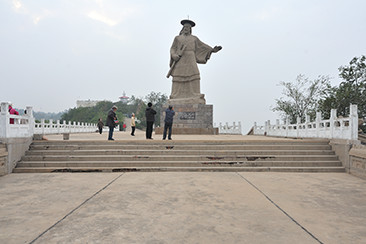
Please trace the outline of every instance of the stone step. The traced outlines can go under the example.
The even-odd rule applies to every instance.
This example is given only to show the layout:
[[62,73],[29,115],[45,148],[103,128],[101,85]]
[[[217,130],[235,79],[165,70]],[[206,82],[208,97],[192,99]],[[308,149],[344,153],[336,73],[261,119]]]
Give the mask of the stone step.
[[19,168],[15,168],[13,172],[16,173],[37,173],[76,172],[200,172],[204,171],[213,172],[312,172],[316,173],[323,172],[345,172],[344,167],[117,167],[119,168],[111,167],[54,167],[56,168],[48,167],[40,168],[24,167]]
[[101,141],[35,141],[31,144],[30,149],[17,165],[13,172],[107,172],[152,171],[158,172],[173,171],[183,172],[190,171],[208,171],[229,172],[248,171],[258,172],[263,171],[286,172],[345,172],[338,158],[332,150],[328,140],[315,140],[311,139],[301,140],[278,140],[249,140],[245,141],[239,140],[185,140],[173,141],[151,140]]
[[174,140],[170,141],[162,140],[131,140],[109,141],[66,141],[62,140],[54,141],[33,141],[32,146],[44,145],[82,145],[109,145],[107,146],[116,145],[169,145],[167,146],[176,145],[328,145],[330,140],[322,139],[301,139],[285,140],[281,139],[279,140],[273,139],[271,140],[180,140],[176,141]]
[[181,150],[219,150],[225,148],[225,150],[254,150],[258,149],[265,150],[331,150],[331,145],[276,145],[278,144],[270,145],[265,144],[261,145],[165,145],[112,145],[85,145],[81,144],[75,145],[55,145],[51,144],[49,145],[31,145],[30,148],[32,151],[45,150],[100,150],[104,149],[105,150],[109,149],[113,150],[117,149],[124,150],[164,150],[168,149]]
[[329,161],[338,160],[338,157],[334,155],[238,155],[234,156],[216,155],[181,155],[177,156],[173,155],[96,155],[92,156],[86,155],[45,155],[47,156],[39,155],[33,155],[29,156],[24,156],[21,161],[226,161],[293,161]]
[[220,167],[224,166],[233,167],[274,167],[272,166],[281,167],[313,167],[318,166],[323,167],[342,166],[339,161],[264,161],[260,162],[242,161],[212,161],[214,162],[206,161],[166,161],[162,162],[148,161],[112,161],[108,162],[102,161],[89,161],[85,162],[77,161],[22,161],[24,162],[18,163],[17,167],[86,167],[154,167],[158,166],[163,167]]
[[44,155],[44,156],[51,155],[104,155],[188,155],[210,155],[217,156],[215,155],[226,156],[249,155],[334,155],[334,152],[330,150],[229,150],[225,149],[215,150],[178,150],[174,149],[154,150],[146,150],[139,149],[133,150],[115,149],[75,150],[31,150],[26,153],[27,156],[31,156]]

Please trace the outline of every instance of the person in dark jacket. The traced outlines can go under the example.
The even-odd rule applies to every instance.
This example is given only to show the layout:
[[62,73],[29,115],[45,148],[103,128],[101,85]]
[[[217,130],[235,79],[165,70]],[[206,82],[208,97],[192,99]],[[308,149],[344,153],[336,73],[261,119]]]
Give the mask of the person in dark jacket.
[[102,134],[103,129],[104,125],[104,124],[101,118],[99,118],[97,126],[100,134]]
[[163,140],[165,140],[167,135],[167,130],[169,129],[168,135],[168,139],[171,140],[172,140],[171,136],[172,132],[173,118],[175,114],[175,112],[172,106],[170,105],[169,104],[169,109],[168,107],[165,111],[164,129],[163,136]]
[[109,131],[108,140],[114,140],[113,138],[113,134],[116,123],[118,123],[116,115],[117,107],[115,106],[113,106],[111,110],[108,112],[107,121],[106,119],[106,124],[109,128]]
[[146,139],[153,139],[152,137],[153,123],[154,125],[156,111],[152,108],[152,104],[150,101],[148,104],[148,108],[146,108],[145,114],[146,118],[146,122],[147,126],[146,131]]

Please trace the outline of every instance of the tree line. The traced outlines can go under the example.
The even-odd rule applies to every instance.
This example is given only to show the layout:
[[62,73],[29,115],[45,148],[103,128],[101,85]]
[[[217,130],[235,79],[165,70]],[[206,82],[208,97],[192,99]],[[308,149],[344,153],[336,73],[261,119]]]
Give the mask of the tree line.
[[[358,116],[362,119],[366,119],[366,56],[355,57],[350,61],[348,65],[338,67],[340,81],[339,85],[333,87],[330,83],[331,77],[322,75],[312,81],[303,74],[298,75],[294,82],[280,82],[280,85],[283,86],[283,93],[284,97],[275,100],[275,105],[271,110],[278,112],[284,120],[289,119],[291,123],[296,123],[298,116],[304,123],[306,115],[310,115],[311,120],[314,120],[317,111],[321,111],[324,119],[329,119],[331,109],[337,109],[338,116],[348,117],[350,104],[358,104]],[[366,125],[364,124],[359,128],[366,132]]]
[[159,92],[151,92],[151,93],[142,98],[131,96],[131,97],[126,104],[121,101],[117,102],[107,101],[102,101],[98,102],[95,106],[91,107],[84,107],[74,108],[70,109],[61,115],[61,120],[72,121],[76,121],[90,123],[97,123],[100,117],[105,125],[108,112],[112,107],[114,105],[118,107],[116,114],[118,119],[121,125],[126,117],[130,117],[134,112],[137,120],[136,126],[138,129],[142,129],[146,128],[145,110],[146,110],[148,101],[152,103],[154,108],[157,112],[156,117],[156,125],[160,127],[160,119],[161,107],[166,103],[167,99],[167,95],[163,94]]

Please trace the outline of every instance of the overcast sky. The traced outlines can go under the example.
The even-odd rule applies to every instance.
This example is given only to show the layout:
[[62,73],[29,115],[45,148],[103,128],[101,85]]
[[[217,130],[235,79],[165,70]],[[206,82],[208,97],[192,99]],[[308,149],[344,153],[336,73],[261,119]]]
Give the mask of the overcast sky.
[[244,134],[256,121],[260,124],[269,119],[274,120],[280,116],[270,110],[275,105],[275,99],[281,97],[282,87],[277,84],[282,81],[294,81],[299,73],[313,79],[325,74],[333,77],[332,84],[339,85],[338,67],[348,64],[352,57],[366,55],[366,0],[238,0],[234,1],[198,0],[175,1],[165,0],[0,0],[0,101],[11,101],[17,109],[32,105],[35,111],[59,112],[76,106],[76,100],[104,100],[117,101],[125,90],[127,96],[144,96],[153,91],[170,95],[172,80],[165,77],[169,69],[169,50],[173,40],[181,28],[180,21],[188,17],[197,23],[192,34],[210,46],[221,45],[223,49],[212,56],[207,64],[199,65],[201,76],[201,93],[205,93],[206,103],[214,105],[214,122],[225,122],[242,121]]

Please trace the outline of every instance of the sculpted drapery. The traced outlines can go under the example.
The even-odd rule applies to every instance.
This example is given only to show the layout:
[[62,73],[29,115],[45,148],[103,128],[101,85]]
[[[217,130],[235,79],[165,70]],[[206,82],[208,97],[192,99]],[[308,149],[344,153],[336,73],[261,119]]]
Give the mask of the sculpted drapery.
[[208,61],[212,53],[221,50],[221,47],[217,47],[213,48],[199,40],[195,35],[191,35],[191,27],[194,26],[194,22],[190,21],[186,22],[182,21],[183,27],[180,35],[176,36],[171,47],[170,52],[171,59],[170,60],[170,67],[174,66],[171,74],[173,77],[172,91],[170,97],[171,100],[178,100],[191,102],[205,104],[204,95],[200,93],[200,74],[197,63],[204,64]]

